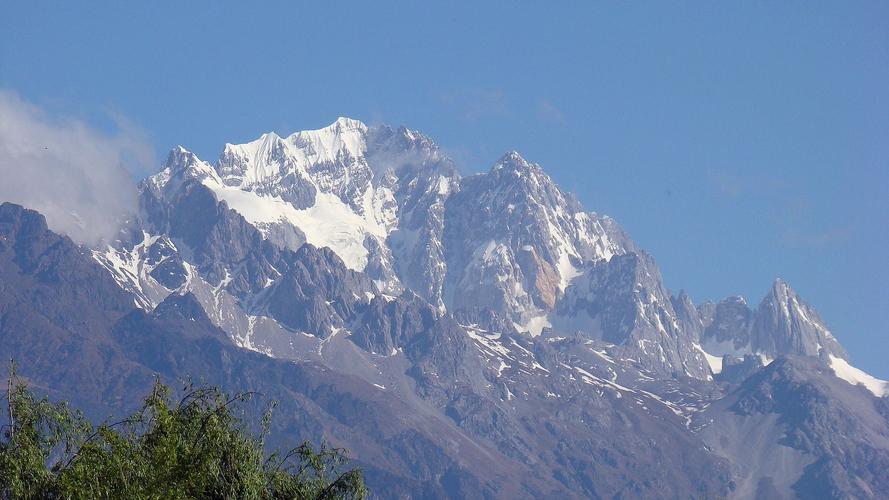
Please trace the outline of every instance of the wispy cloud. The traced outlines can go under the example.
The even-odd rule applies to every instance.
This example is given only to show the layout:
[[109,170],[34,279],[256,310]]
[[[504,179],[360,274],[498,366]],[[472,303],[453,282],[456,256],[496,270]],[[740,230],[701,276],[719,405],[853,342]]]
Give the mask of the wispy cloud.
[[821,248],[845,241],[849,238],[852,232],[849,226],[826,225],[819,217],[815,216],[813,204],[800,197],[791,197],[783,200],[779,208],[773,212],[772,219],[779,231],[780,242],[784,245],[802,247]]
[[566,121],[566,116],[563,111],[550,101],[546,99],[542,99],[538,104],[538,114],[541,119],[558,124],[564,124]]
[[735,198],[739,196],[745,191],[746,187],[744,180],[730,171],[711,169],[706,172],[707,179],[712,189],[719,195]]
[[136,184],[130,172],[144,172],[154,163],[153,150],[138,127],[121,115],[111,116],[118,128],[114,134],[102,133],[81,120],[52,116],[9,91],[0,89],[0,201],[11,201],[39,211],[45,215],[50,228],[68,235],[77,242],[92,245],[115,236],[121,217],[136,210]]
[[763,221],[773,227],[776,239],[781,245],[820,248],[845,241],[851,234],[850,227],[829,226],[824,218],[819,216],[819,210],[797,183],[774,176],[759,174],[750,174],[722,169],[711,169],[704,172],[712,193],[738,204],[753,205],[763,209]]
[[785,232],[781,235],[781,242],[790,246],[799,246],[821,248],[846,241],[851,235],[851,230],[847,228],[837,228],[819,231],[804,231],[794,228],[786,228]]
[[508,101],[504,93],[499,89],[467,88],[442,92],[438,96],[443,104],[459,111],[466,120],[475,120],[492,117],[505,116],[509,113]]
[[787,187],[787,183],[779,178],[749,175],[742,175],[735,171],[724,169],[711,168],[705,171],[706,178],[712,190],[718,195],[733,198],[745,196],[753,196],[770,195]]

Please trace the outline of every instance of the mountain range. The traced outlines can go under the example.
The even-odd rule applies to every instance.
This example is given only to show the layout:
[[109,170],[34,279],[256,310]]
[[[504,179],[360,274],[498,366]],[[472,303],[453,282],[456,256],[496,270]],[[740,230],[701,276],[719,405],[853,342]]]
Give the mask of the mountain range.
[[324,440],[347,448],[366,473],[370,490],[384,498],[889,498],[889,384],[858,369],[818,313],[784,281],[776,278],[755,308],[740,296],[696,304],[687,293],[669,291],[655,262],[611,217],[589,211],[555,184],[541,166],[508,151],[486,172],[464,176],[443,150],[421,132],[341,118],[328,127],[282,137],[270,132],[247,144],[225,144],[217,161],[208,163],[181,146],[173,149],[158,172],[139,183],[139,213],[122,214],[118,237],[88,249],[49,229],[41,214],[11,203],[0,204],[0,355],[17,360],[20,374],[53,398],[75,401],[97,420],[132,408],[155,380],[200,379],[233,390],[256,390],[280,402],[272,438],[277,441]]

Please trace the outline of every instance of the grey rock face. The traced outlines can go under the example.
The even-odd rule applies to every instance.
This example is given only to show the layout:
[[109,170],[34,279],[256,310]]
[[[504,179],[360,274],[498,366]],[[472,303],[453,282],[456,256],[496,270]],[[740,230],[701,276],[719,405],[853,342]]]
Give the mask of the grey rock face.
[[684,290],[681,290],[678,296],[671,296],[671,303],[676,315],[676,319],[680,329],[688,334],[692,339],[700,339],[702,335],[704,323],[698,310],[691,298]]
[[345,327],[348,321],[357,314],[358,307],[368,302],[367,294],[373,295],[374,286],[367,276],[345,268],[340,259],[330,249],[318,249],[306,244],[298,250],[289,270],[263,292],[262,302],[269,315],[285,326],[293,330],[327,336]]
[[716,377],[717,382],[726,382],[730,384],[739,384],[758,371],[764,366],[762,359],[758,356],[750,354],[746,354],[741,358],[735,358],[729,355],[722,356],[722,368],[720,372]]
[[177,253],[165,259],[152,269],[150,276],[167,289],[174,290],[183,285],[187,279],[188,273],[184,266],[183,262]]
[[392,300],[377,294],[351,324],[352,332],[351,339],[359,346],[374,354],[392,355],[399,348],[411,345],[417,336],[428,333],[436,321],[437,311],[418,297],[409,294]]
[[832,371],[816,358],[791,356],[776,360],[747,379],[723,399],[715,403],[699,416],[704,427],[700,432],[717,453],[732,457],[735,462],[739,497],[753,497],[771,492],[789,498],[884,498],[889,492],[889,422],[886,418],[886,398],[878,399],[863,388],[851,386],[833,375]]
[[428,137],[403,127],[395,130],[385,126],[378,126],[369,130],[367,141],[368,165],[375,174],[376,183],[392,191],[394,200],[393,210],[397,215],[397,222],[385,241],[392,254],[390,267],[403,285],[440,309],[444,307],[443,286],[447,264],[443,256],[442,237],[444,226],[444,201],[458,189],[460,178],[455,165]]
[[651,257],[643,253],[628,253],[596,264],[581,277],[574,281],[557,305],[554,318],[554,329],[565,331],[575,331],[616,346],[615,350],[623,358],[635,360],[642,368],[665,377],[684,376],[705,379],[709,377],[710,370],[702,354],[693,346],[697,340],[694,330],[686,330],[681,327],[669,293],[664,288],[660,274]]
[[703,332],[703,338],[705,342],[705,348],[714,353],[719,352],[719,354],[733,352],[744,353],[745,349],[750,353],[754,348],[751,344],[752,329],[754,318],[754,314],[742,297],[734,296],[725,299],[714,305],[710,304],[703,307],[711,309],[709,313],[703,313],[708,317],[705,321],[706,327]]

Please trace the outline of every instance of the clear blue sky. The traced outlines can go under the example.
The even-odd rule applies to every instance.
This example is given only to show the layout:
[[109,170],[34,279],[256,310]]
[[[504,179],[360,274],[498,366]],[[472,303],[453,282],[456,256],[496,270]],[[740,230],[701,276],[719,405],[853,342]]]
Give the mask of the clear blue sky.
[[486,169],[505,151],[514,148],[538,163],[588,208],[614,216],[659,261],[670,289],[685,288],[698,301],[740,293],[756,304],[779,275],[816,306],[851,354],[853,363],[883,378],[889,378],[889,3],[885,2],[628,2],[519,8],[511,2],[425,5],[381,2],[240,5],[211,2],[143,3],[137,6],[5,1],[0,17],[0,85],[52,112],[83,117],[103,128],[122,115],[147,131],[159,157],[180,142],[211,161],[225,142],[247,141],[270,129],[282,134],[325,125],[341,115],[419,129],[434,138],[470,172]]

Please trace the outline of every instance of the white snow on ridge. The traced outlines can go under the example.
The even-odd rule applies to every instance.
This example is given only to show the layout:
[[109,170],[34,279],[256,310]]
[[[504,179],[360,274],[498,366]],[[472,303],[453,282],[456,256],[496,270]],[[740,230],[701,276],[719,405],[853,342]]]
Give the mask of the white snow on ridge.
[[[340,117],[335,123],[321,129],[297,132],[284,139],[271,132],[247,144],[227,144],[215,168],[181,147],[172,152],[166,168],[149,180],[160,189],[174,189],[181,179],[196,179],[213,192],[218,200],[224,201],[267,237],[274,224],[288,224],[297,228],[305,234],[307,242],[318,247],[328,247],[341,257],[348,268],[361,271],[367,266],[368,252],[364,245],[367,236],[383,240],[397,224],[398,216],[393,192],[388,187],[356,184],[360,191],[343,200],[342,188],[356,179],[364,179],[367,128],[362,122]],[[277,195],[286,179],[292,174],[316,189],[314,206],[301,210]],[[338,164],[337,175],[332,176],[328,166]]]
[[255,193],[221,185],[207,178],[203,184],[213,191],[218,200],[225,200],[229,207],[241,214],[249,222],[262,230],[263,224],[288,223],[300,229],[305,234],[307,242],[317,247],[327,247],[334,251],[344,262],[346,266],[354,270],[363,270],[367,264],[368,252],[364,245],[365,238],[368,234],[384,238],[386,234],[385,228],[360,216],[334,194],[317,192],[314,206],[300,211],[289,203],[277,197],[261,196]]
[[444,196],[448,195],[450,191],[449,179],[443,176],[439,176],[438,189],[438,194]]
[[341,152],[348,151],[353,157],[364,153],[366,149],[365,136],[368,130],[366,125],[360,121],[350,118],[340,117],[332,124],[321,129],[296,132],[287,138],[287,142],[291,143],[306,150],[307,159],[313,162],[333,162]]
[[525,324],[514,323],[514,325],[519,331],[529,333],[532,337],[536,337],[540,335],[544,328],[553,327],[546,314],[540,316],[535,316],[528,319]]
[[256,140],[243,144],[226,144],[220,163],[221,170],[227,170],[231,161],[247,167],[243,172],[229,172],[226,176],[226,184],[233,185],[236,181],[241,187],[245,187],[279,177],[292,170],[304,178],[309,178],[307,172],[314,165],[332,163],[345,155],[357,160],[366,150],[365,135],[368,128],[360,121],[340,117],[335,123],[320,129],[297,132],[283,139],[273,132],[265,133]]
[[157,235],[152,235],[143,231],[142,241],[129,250],[120,249],[112,246],[90,252],[93,259],[106,269],[119,286],[133,294],[135,306],[147,311],[152,309],[160,303],[170,291],[166,290],[149,275],[153,268],[148,267],[145,261],[148,249],[161,237]]
[[721,373],[723,366],[723,356],[728,355],[733,359],[740,359],[747,355],[756,355],[765,367],[775,360],[770,356],[761,352],[751,350],[749,343],[742,347],[736,348],[731,339],[722,342],[721,343],[712,338],[706,341],[703,346],[696,343],[693,346],[703,354],[713,373],[717,374]]
[[559,255],[559,259],[557,263],[557,266],[560,278],[560,283],[559,288],[563,293],[568,287],[573,279],[582,274],[582,272],[574,266],[571,262],[568,252],[563,248]]
[[881,397],[889,395],[889,381],[885,381],[878,379],[863,371],[851,365],[845,360],[841,358],[830,355],[830,366],[837,377],[846,381],[853,385],[861,384],[876,396]]
[[735,347],[733,339],[728,339],[721,342],[717,341],[715,337],[711,337],[705,341],[703,346],[697,346],[703,351],[710,355],[722,358],[722,356],[727,354],[735,358],[741,358],[747,354],[754,354],[750,347],[749,343],[741,347]]
[[702,353],[710,368],[713,374],[717,374],[721,373],[723,365],[723,358],[720,356],[715,356],[709,353],[700,346],[699,344],[695,343],[694,346],[698,351]]

